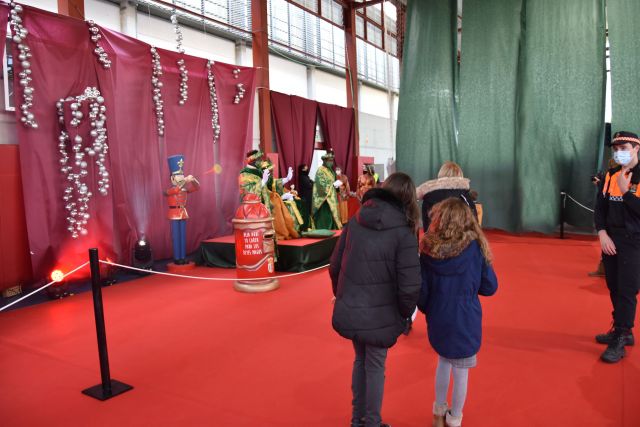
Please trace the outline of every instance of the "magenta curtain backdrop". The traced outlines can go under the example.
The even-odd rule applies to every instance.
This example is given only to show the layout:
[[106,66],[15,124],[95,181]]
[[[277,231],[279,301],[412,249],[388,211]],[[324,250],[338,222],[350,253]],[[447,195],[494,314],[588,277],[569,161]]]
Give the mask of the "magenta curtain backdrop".
[[354,181],[353,170],[353,150],[355,142],[355,123],[354,110],[330,104],[318,103],[321,119],[320,121],[325,141],[328,147],[334,150],[335,154],[335,164],[341,166],[352,182]]
[[[6,40],[7,30],[8,17],[10,9],[8,5],[4,3],[0,3],[0,36],[2,41]],[[0,43],[0,57],[4,56],[5,43]]]
[[[57,114],[56,103],[59,99],[82,94],[87,86],[97,86],[97,79],[94,67],[95,59],[93,55],[86,23],[82,21],[64,18],[48,12],[24,6],[23,23],[30,33],[26,41],[32,52],[31,64],[34,92],[33,112],[39,125],[39,129],[27,129],[20,123],[22,91],[18,78],[14,79],[14,88],[16,108],[17,132],[20,145],[20,156],[27,226],[34,277],[43,277],[56,267],[65,269],[81,263],[87,258],[85,248],[98,247],[104,255],[113,255],[113,229],[111,197],[100,197],[95,185],[88,185],[94,196],[90,203],[89,236],[74,241],[67,230],[65,203],[62,198],[65,185],[64,175],[60,172],[59,155],[57,147],[60,130]],[[18,47],[12,43],[12,56],[17,59]],[[93,163],[89,162],[89,175],[94,176]],[[15,75],[23,69],[16,64]]]
[[[216,62],[213,67],[217,88],[220,113],[221,136],[218,145],[218,154],[215,162],[220,166],[221,173],[217,175],[216,192],[220,208],[216,215],[222,227],[219,234],[228,234],[232,231],[231,220],[239,203],[238,174],[244,164],[246,152],[250,150],[253,144],[253,117],[256,86],[255,69],[247,67],[242,67]],[[233,104],[238,84],[243,84],[246,91],[243,99],[237,104]],[[233,69],[239,69],[238,79],[234,77]]]
[[[158,137],[152,96],[150,45],[103,28],[100,43],[112,61],[111,69],[104,70],[94,54],[87,23],[24,6],[23,21],[30,34],[26,41],[33,53],[32,65],[35,93],[34,110],[39,126],[35,131],[17,124],[29,240],[35,277],[42,277],[54,267],[68,268],[85,261],[88,247],[99,247],[103,256],[115,257],[117,261],[130,262],[132,245],[143,235],[149,240],[157,259],[171,257],[170,229],[163,192],[170,185],[166,157],[173,154],[184,154],[185,171],[199,178],[201,190],[191,195],[188,202],[187,249],[192,252],[203,239],[230,231],[229,222],[238,204],[237,174],[243,163],[244,153],[252,143],[253,100],[255,91],[254,69],[242,68],[239,80],[233,77],[234,66],[217,63],[214,69],[219,98],[222,131],[217,148],[223,175],[214,175],[214,150],[209,91],[206,79],[206,60],[184,55],[189,73],[189,98],[185,106],[178,107],[179,75],[176,63],[178,53],[159,49],[163,71],[163,98],[165,102],[165,137]],[[74,241],[66,229],[66,213],[62,196],[65,183],[60,169],[57,145],[59,132],[55,104],[58,99],[81,94],[87,86],[97,86],[105,98],[109,151],[107,166],[111,176],[110,194],[104,198],[92,187],[94,195],[90,203],[92,216],[88,236]],[[233,101],[239,81],[246,86],[245,98],[235,106]],[[15,90],[18,106],[22,92],[16,81]]]
[[[162,182],[164,187],[169,188],[170,184],[167,157],[176,154],[184,155],[185,164],[184,169],[186,174],[194,175],[201,184],[199,191],[188,196],[187,209],[190,215],[187,225],[187,252],[191,252],[198,248],[201,241],[214,235],[221,227],[221,218],[216,215],[216,206],[214,180],[214,174],[206,174],[214,165],[213,132],[211,122],[211,112],[206,65],[206,60],[162,49],[157,49],[160,56],[163,70],[162,80],[163,84],[164,115],[165,119],[164,151],[162,165]],[[179,105],[179,96],[180,75],[177,62],[180,58],[184,59],[188,72],[188,99],[183,107]],[[171,242],[167,239],[165,247]]]
[[316,126],[318,115],[318,103],[301,97],[288,95],[277,92],[271,91],[271,109],[274,133],[279,156],[279,168],[280,176],[286,176],[288,167],[294,168],[294,183],[298,185],[297,167],[302,164],[310,165],[313,157]]

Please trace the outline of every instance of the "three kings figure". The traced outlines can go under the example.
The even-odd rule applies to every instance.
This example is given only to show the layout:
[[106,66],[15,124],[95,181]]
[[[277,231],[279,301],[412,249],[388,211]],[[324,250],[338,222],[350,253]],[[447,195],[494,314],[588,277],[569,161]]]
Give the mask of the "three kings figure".
[[342,221],[340,213],[338,198],[338,188],[343,185],[342,181],[337,178],[333,168],[335,155],[332,151],[328,151],[322,158],[323,163],[316,172],[312,197],[312,217],[314,222],[315,228],[320,229],[337,230],[342,228]]

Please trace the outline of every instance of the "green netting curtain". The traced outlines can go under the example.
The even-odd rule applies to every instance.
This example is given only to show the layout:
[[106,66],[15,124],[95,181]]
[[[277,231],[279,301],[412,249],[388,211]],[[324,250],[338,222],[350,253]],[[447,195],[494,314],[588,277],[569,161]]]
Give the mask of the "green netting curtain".
[[625,130],[640,133],[640,36],[637,29],[640,16],[640,0],[607,0],[607,5],[611,61],[612,97],[612,131]]
[[460,101],[460,147],[458,159],[466,175],[473,178],[472,184],[481,196],[486,214],[483,221],[484,227],[494,227],[512,230],[517,228],[518,208],[513,195],[517,194],[515,155],[515,145],[518,60],[521,31],[521,0],[464,0],[463,59],[461,63],[461,84],[460,91],[463,95]]
[[[460,114],[458,124],[460,131],[459,145],[455,136],[456,114],[454,96],[448,104],[438,94],[452,92],[456,76],[452,71],[448,81],[445,74],[455,68],[449,61],[456,44],[448,40],[453,21],[447,18],[454,7],[451,2],[412,0],[408,6],[408,20],[398,125],[398,168],[408,172],[419,182],[433,175],[443,160],[452,159],[459,161],[485,206],[486,225],[511,231],[530,230],[550,232],[559,224],[560,190],[566,191],[587,205],[593,204],[594,190],[589,178],[596,168],[604,114],[604,0],[464,0],[463,8],[462,55],[459,94]],[[567,222],[582,226],[590,225],[593,219],[588,211],[571,206]]]
[[457,68],[457,27],[456,22],[457,11],[456,0],[419,0],[408,3],[407,23],[405,35],[406,44],[403,59],[397,131],[397,162],[401,169],[412,176],[416,183],[420,183],[432,177],[438,170],[443,161],[456,159],[456,149],[457,131],[455,127],[456,101],[455,87]]

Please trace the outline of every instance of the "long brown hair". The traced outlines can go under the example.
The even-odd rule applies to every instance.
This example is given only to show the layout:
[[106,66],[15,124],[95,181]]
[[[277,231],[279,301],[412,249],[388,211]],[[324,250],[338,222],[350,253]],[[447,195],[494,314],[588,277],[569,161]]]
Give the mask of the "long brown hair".
[[420,215],[416,197],[416,188],[411,178],[407,174],[400,172],[395,172],[388,177],[381,186],[395,196],[398,200],[402,202],[406,215],[407,221],[410,227],[417,231],[417,228]]
[[441,259],[455,257],[465,249],[475,239],[478,243],[485,259],[489,264],[493,261],[489,244],[478,222],[468,205],[459,198],[452,197],[436,204],[430,212],[431,223],[429,229],[422,238],[420,244],[421,252],[435,258]]

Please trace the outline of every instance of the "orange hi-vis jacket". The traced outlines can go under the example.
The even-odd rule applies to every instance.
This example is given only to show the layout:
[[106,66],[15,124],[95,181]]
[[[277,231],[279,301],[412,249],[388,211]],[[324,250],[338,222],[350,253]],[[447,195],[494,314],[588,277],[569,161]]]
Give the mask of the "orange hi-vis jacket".
[[618,185],[618,178],[622,170],[621,166],[608,170],[601,190],[598,194],[594,216],[596,229],[609,231],[616,230],[623,230],[630,233],[637,233],[640,239],[640,194],[638,191],[638,184],[640,181],[640,164],[629,170],[632,174],[629,190],[624,195]]

